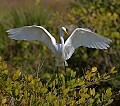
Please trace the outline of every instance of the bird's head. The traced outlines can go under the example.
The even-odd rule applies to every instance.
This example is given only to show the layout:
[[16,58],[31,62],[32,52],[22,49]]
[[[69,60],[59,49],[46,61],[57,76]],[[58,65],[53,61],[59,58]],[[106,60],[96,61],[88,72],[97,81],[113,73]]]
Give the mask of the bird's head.
[[68,35],[69,35],[67,29],[64,27],[60,28]]

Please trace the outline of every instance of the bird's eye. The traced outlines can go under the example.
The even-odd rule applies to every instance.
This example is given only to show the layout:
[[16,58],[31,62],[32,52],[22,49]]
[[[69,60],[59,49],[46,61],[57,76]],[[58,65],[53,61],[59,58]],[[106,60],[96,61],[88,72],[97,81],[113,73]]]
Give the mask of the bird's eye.
[[68,29],[66,28],[67,33],[68,31]]

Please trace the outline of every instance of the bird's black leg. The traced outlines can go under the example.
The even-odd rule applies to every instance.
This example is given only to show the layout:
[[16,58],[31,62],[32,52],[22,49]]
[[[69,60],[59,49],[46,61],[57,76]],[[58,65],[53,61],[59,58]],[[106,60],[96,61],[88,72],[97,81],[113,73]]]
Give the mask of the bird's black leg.
[[65,63],[64,62],[64,66],[65,74],[65,87],[66,85],[67,79],[67,75]]
[[58,67],[57,65],[56,71],[58,82],[57,86],[58,84],[57,88],[58,90],[57,95],[59,95],[59,78],[58,71]]
[[67,74],[66,70],[66,66],[64,66],[65,72],[65,76]]
[[56,72],[58,81],[59,83],[59,78],[58,71],[58,67],[57,65]]
[[58,65],[56,69],[57,78],[59,78],[58,73]]

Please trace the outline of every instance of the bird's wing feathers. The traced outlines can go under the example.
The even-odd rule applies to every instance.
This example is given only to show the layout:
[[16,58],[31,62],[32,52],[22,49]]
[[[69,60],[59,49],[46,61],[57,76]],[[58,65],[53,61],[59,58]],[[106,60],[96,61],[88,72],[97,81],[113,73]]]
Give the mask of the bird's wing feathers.
[[69,59],[73,53],[74,51],[74,49],[78,48],[80,46],[84,46],[90,48],[102,49],[106,49],[110,46],[108,44],[113,41],[111,41],[111,40],[103,36],[97,34],[93,32],[89,29],[81,28],[76,28],[67,40],[66,39],[65,46],[65,53],[67,58],[65,59]]
[[56,41],[54,37],[44,28],[40,26],[32,25],[34,26],[26,26],[19,28],[18,28],[7,30],[8,33],[10,38],[12,39],[19,40],[38,40],[45,44],[47,47],[48,45],[48,48],[52,50],[53,53],[55,53],[55,49]]

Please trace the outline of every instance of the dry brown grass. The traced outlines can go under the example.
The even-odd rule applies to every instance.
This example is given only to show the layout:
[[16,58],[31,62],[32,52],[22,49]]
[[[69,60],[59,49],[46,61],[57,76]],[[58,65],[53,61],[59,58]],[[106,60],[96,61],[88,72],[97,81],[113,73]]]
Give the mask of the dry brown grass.
[[[53,9],[54,10],[63,12],[61,11],[63,11],[67,8],[69,3],[72,1],[75,1],[73,0],[39,0],[40,1],[38,5],[45,8],[49,7]],[[37,3],[35,3],[37,0],[0,0],[0,6],[10,8],[8,7],[12,8],[10,7],[14,8],[13,7],[17,8],[25,6],[27,8],[35,7],[36,5],[35,4]]]

